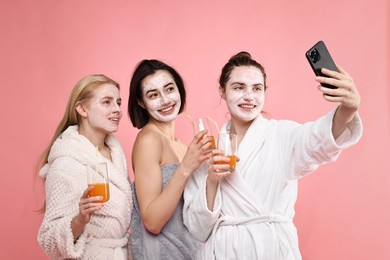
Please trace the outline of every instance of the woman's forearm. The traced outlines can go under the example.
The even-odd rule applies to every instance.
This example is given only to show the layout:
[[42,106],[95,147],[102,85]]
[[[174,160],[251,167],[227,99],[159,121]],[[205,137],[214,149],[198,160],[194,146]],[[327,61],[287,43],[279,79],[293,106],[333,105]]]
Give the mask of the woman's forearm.
[[143,222],[146,229],[150,232],[154,234],[159,234],[165,225],[173,215],[181,198],[189,176],[185,173],[181,167],[179,166],[176,170],[172,178],[168,184],[158,197],[153,201],[149,205],[146,210],[142,215]]
[[79,238],[83,231],[87,223],[85,223],[81,220],[80,215],[78,215],[74,217],[71,222],[71,228],[74,239],[74,242],[76,242],[78,238]]
[[208,176],[206,180],[206,194],[207,206],[210,211],[213,211],[214,207],[214,203],[217,191],[218,183],[219,183],[219,179],[215,180],[214,178],[213,180],[211,176]]
[[353,108],[349,108],[342,105],[340,105],[337,110],[334,116],[333,121],[332,128],[332,132],[334,139],[337,139],[345,130],[348,125],[352,120],[354,117],[357,110],[358,109]]

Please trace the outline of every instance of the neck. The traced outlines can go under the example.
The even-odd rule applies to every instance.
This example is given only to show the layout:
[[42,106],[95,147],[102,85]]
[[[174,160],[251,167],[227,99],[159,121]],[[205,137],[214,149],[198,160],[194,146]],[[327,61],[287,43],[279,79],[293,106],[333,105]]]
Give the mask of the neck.
[[171,140],[175,140],[175,121],[167,122],[163,122],[159,121],[151,120],[148,124],[162,135],[168,139]]
[[248,121],[249,122],[244,122],[240,120],[237,120],[233,118],[231,120],[231,133],[236,133],[237,135],[238,140],[238,144],[240,144],[246,133],[249,128],[254,120]]
[[78,132],[82,135],[86,137],[94,146],[98,148],[99,151],[105,148],[105,139],[107,136],[107,134],[100,133],[92,130],[91,129],[87,129],[81,124],[80,124]]

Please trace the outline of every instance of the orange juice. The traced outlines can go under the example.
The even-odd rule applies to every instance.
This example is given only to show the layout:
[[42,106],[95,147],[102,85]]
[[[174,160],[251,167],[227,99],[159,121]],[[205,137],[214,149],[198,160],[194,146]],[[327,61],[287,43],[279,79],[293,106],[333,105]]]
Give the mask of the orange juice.
[[228,162],[220,161],[214,162],[217,164],[229,164],[230,171],[233,172],[235,171],[236,165],[236,156],[234,155],[227,155],[227,157],[231,160]]
[[216,146],[214,136],[207,136],[211,138],[211,144],[210,149],[216,149]]
[[106,202],[108,201],[110,197],[109,188],[109,184],[107,183],[97,183],[93,184],[88,184],[88,187],[93,186],[93,190],[92,190],[89,192],[88,197],[98,196],[102,196],[103,198],[101,202]]
[[215,139],[214,136],[210,135],[204,135],[199,139],[198,143],[199,143],[201,139],[206,137],[206,136],[211,138],[211,147],[210,145],[209,149],[216,149]]

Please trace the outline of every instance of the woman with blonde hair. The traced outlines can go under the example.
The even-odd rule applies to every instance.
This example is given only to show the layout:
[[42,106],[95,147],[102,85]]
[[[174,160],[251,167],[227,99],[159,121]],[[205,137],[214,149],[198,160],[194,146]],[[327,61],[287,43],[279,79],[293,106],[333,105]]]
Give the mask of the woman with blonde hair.
[[[119,83],[103,75],[90,75],[81,79],[75,86],[69,98],[65,113],[49,145],[40,158],[39,169],[39,176],[45,179],[46,200],[44,217],[38,235],[38,241],[45,253],[53,259],[126,259],[131,258],[131,252],[128,240],[128,231],[130,223],[132,199],[125,155],[119,142],[112,133],[116,132],[122,115]],[[88,196],[94,187],[87,187],[87,167],[96,165],[97,161],[106,163],[109,169],[109,179],[110,199],[103,204],[101,196]]]

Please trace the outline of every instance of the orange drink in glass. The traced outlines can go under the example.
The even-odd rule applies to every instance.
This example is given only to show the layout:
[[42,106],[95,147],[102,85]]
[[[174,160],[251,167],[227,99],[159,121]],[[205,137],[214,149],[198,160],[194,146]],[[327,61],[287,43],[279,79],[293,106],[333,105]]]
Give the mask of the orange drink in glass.
[[95,165],[90,165],[86,166],[87,172],[87,181],[88,187],[93,186],[93,190],[89,191],[88,197],[100,196],[103,198],[101,202],[107,202],[110,198],[109,184],[108,171],[108,166],[106,162],[100,162]]
[[211,138],[211,144],[210,149],[216,149],[216,145],[215,140],[213,133],[213,131],[210,122],[208,118],[202,119],[203,118],[199,118],[198,125],[197,129],[194,131],[198,131],[198,132],[202,131],[206,129],[208,131],[206,135],[204,135]]
[[229,157],[230,161],[226,162],[222,161],[216,162],[216,164],[229,164],[229,171],[234,172],[236,168],[236,162],[237,156],[236,158],[237,148],[237,134],[220,133],[218,138],[218,142],[217,146],[218,150],[223,150],[226,157]]

